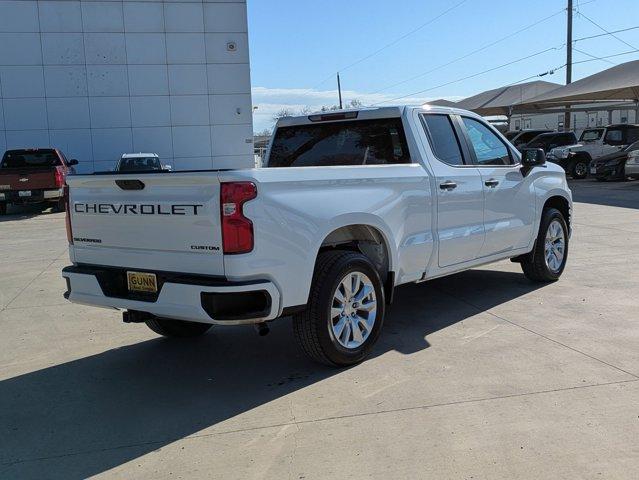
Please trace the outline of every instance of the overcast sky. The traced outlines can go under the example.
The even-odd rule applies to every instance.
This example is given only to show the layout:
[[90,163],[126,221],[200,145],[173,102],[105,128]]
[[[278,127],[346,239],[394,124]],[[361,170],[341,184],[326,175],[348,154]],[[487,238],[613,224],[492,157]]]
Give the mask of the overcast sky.
[[[271,127],[273,114],[283,108],[301,109],[306,106],[316,108],[337,103],[335,72],[340,69],[345,100],[356,99],[368,104],[390,100],[387,104],[418,103],[437,98],[457,99],[524,79],[563,65],[565,61],[566,0],[511,1],[503,0],[248,0],[251,65],[256,132]],[[609,31],[639,26],[639,0],[575,0],[574,39],[605,33],[589,19]],[[626,32],[577,42],[574,46],[583,52],[574,51],[574,61],[591,60],[588,54],[598,57],[639,50],[639,28]],[[573,80],[630,60],[639,59],[639,51],[628,55],[576,64],[573,70]],[[469,79],[455,81],[530,55],[532,57]],[[565,82],[565,69],[557,69],[556,74],[544,76],[544,80],[561,83]],[[397,97],[421,91],[413,96],[393,101]],[[471,53],[492,43],[496,43],[479,52]]]

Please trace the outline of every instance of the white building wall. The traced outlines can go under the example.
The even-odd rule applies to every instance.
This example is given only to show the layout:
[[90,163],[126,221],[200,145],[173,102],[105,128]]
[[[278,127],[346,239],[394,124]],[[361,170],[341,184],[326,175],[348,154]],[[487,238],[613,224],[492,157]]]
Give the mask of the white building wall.
[[175,170],[253,167],[252,118],[246,10],[245,0],[122,1],[68,0],[0,0],[0,149],[54,146],[64,151],[68,158],[79,159],[79,172],[108,171],[123,152],[158,152]]

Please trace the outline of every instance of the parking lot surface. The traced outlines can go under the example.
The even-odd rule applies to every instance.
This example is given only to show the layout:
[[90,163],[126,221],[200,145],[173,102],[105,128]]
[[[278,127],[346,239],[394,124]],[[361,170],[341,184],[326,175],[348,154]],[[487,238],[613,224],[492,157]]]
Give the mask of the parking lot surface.
[[515,263],[503,262],[443,279],[399,288],[374,354],[367,362],[346,370],[329,369],[310,362],[297,350],[288,319],[275,322],[270,335],[261,339],[248,327],[214,328],[209,335],[194,341],[161,340],[143,325],[124,325],[118,312],[73,305],[61,298],[65,287],[59,271],[68,263],[63,215],[15,209],[0,222],[0,479],[144,478],[272,479],[447,478],[455,479],[636,478],[639,467],[639,182],[600,184],[590,180],[571,183],[575,199],[573,235],[567,268],[559,283],[539,286],[526,280]]

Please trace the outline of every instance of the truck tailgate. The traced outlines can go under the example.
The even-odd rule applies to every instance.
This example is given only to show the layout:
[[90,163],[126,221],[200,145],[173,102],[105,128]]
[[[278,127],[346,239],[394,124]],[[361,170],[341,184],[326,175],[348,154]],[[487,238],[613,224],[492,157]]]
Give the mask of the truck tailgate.
[[217,172],[176,173],[68,176],[67,180],[69,187],[69,206],[73,239],[72,258],[75,263],[134,268],[156,271],[182,272],[220,276],[224,274],[220,220],[220,187]]
[[57,188],[56,183],[55,167],[39,167],[35,168],[24,168],[20,169],[8,168],[3,168],[0,172],[0,190],[26,190],[53,189]]

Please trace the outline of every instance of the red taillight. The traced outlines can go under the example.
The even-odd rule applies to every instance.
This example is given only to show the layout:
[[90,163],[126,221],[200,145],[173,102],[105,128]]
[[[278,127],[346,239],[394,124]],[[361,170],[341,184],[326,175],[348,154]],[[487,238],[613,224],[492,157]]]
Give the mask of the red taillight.
[[64,187],[65,181],[63,173],[61,169],[57,168],[56,167],[55,174],[55,183],[58,188],[60,188]]
[[248,201],[257,197],[257,190],[255,184],[251,182],[232,182],[221,184],[221,220],[223,251],[226,254],[234,254],[247,253],[253,250],[254,243],[253,228],[252,222],[243,215],[243,204]]
[[73,244],[73,239],[71,221],[70,210],[69,193],[69,189],[68,185],[63,185],[63,195],[65,207],[66,217],[65,221],[66,225],[66,230],[68,242],[69,244]]

